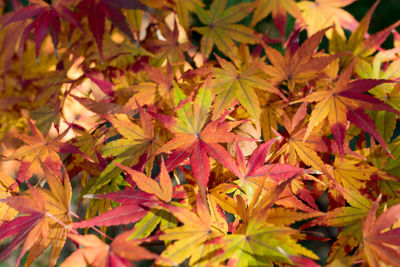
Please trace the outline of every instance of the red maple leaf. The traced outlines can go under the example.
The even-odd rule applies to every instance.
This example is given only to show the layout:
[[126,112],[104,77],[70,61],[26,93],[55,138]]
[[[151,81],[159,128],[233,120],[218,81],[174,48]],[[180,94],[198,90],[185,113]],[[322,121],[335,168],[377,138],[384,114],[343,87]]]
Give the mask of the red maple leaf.
[[26,20],[30,18],[34,18],[32,22],[27,26],[22,34],[19,46],[19,52],[22,57],[23,46],[30,32],[34,30],[34,37],[36,48],[35,50],[36,54],[36,60],[38,60],[39,53],[41,45],[43,42],[47,32],[50,34],[53,44],[56,56],[57,56],[57,48],[59,40],[59,33],[61,28],[60,19],[61,18],[67,21],[74,26],[82,29],[75,14],[67,7],[68,1],[58,1],[51,5],[41,0],[30,0],[31,4],[14,12],[13,15],[2,25],[5,26],[14,22]]

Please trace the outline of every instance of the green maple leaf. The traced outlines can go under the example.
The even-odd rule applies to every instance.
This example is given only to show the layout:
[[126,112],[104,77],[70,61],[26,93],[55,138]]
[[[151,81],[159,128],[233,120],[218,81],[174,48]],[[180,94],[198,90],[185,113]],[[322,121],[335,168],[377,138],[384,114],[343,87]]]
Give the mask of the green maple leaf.
[[256,65],[251,65],[253,64],[243,66],[235,67],[235,65],[217,56],[217,60],[222,68],[214,68],[214,78],[211,85],[213,93],[215,93],[216,97],[214,103],[214,108],[213,119],[218,118],[223,113],[225,109],[232,105],[235,100],[237,99],[254,119],[259,120],[260,114],[260,104],[255,90],[258,89],[262,91],[265,91],[279,95],[282,99],[286,100],[286,97],[268,81],[261,76],[261,72]]
[[232,53],[236,48],[235,41],[245,43],[255,44],[260,40],[255,31],[248,27],[236,23],[243,19],[254,9],[254,5],[251,3],[241,3],[228,8],[226,8],[227,0],[217,0],[212,2],[210,9],[207,11],[199,6],[196,6],[196,13],[201,22],[207,26],[195,27],[192,29],[203,35],[201,42],[201,52],[206,59],[210,54],[214,45],[215,44],[220,51],[227,55],[232,55]]

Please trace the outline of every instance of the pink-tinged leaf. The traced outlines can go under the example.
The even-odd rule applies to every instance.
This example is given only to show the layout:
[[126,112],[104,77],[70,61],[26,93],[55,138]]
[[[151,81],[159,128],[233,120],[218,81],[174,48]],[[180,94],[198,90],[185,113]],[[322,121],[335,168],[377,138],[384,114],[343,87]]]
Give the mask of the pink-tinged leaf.
[[[373,227],[373,231],[377,233],[382,231],[392,226],[400,217],[400,204],[395,204],[397,205],[392,206],[379,216],[379,217],[375,222],[375,226]],[[398,228],[390,231],[396,230],[393,234],[400,231],[400,229]]]
[[58,58],[57,48],[59,40],[59,36],[58,33],[60,32],[61,28],[61,26],[58,13],[53,9],[51,9],[48,15],[49,24],[48,29],[50,35],[52,40],[55,53],[56,57]]
[[380,134],[378,132],[374,124],[372,119],[361,109],[356,109],[358,110],[350,110],[348,111],[347,116],[349,119],[351,121],[358,127],[364,131],[372,135],[384,148],[391,156],[390,151]]
[[129,189],[125,190],[124,190],[116,192],[112,192],[110,193],[97,195],[96,197],[107,199],[118,202],[124,205],[129,205],[133,206],[137,205],[137,206],[141,205],[145,206],[150,207],[156,203],[157,201],[153,196],[153,195],[146,193],[142,191],[138,191]]
[[31,18],[39,14],[44,8],[43,6],[35,5],[29,5],[15,12],[14,13],[14,14],[8,21],[3,24],[3,27],[13,22],[19,21],[21,20],[25,20],[29,18]]
[[285,38],[286,32],[287,17],[286,12],[273,12],[274,14],[273,18],[274,24],[278,30],[282,38]]
[[[128,266],[130,265],[128,260],[133,261],[137,261],[145,259],[150,259],[159,258],[159,256],[149,251],[142,247],[138,246],[139,241],[135,240],[130,240],[130,238],[136,229],[131,229],[133,230],[123,232],[123,233],[118,235],[113,241],[110,246],[113,252],[118,255],[119,260],[126,264],[121,266]],[[146,241],[150,242],[156,239],[150,237]],[[111,265],[117,267],[122,265]],[[110,254],[111,256],[115,254]]]
[[399,247],[400,244],[399,239],[400,228],[390,229],[399,218],[400,208],[400,204],[397,204],[384,211],[377,220],[376,214],[382,195],[379,195],[367,216],[363,224],[362,233],[363,231],[364,254],[368,262],[371,266],[378,266],[377,262],[381,261],[392,266],[396,266],[397,260],[400,256]]
[[82,29],[77,22],[77,19],[73,20],[71,16],[67,15],[64,15],[64,13],[69,14],[73,14],[68,8],[64,7],[57,3],[52,6],[43,1],[34,1],[33,4],[26,7],[16,12],[4,25],[5,26],[10,23],[17,21],[25,20],[31,17],[33,18],[33,22],[25,28],[25,31],[20,41],[20,53],[22,54],[23,45],[24,45],[28,34],[34,29],[34,37],[35,45],[36,59],[38,62],[38,57],[40,50],[41,45],[43,42],[47,32],[50,34],[53,44],[56,56],[58,58],[57,52],[57,48],[59,40],[59,34],[61,27],[60,21],[60,17],[69,17],[68,21],[73,25],[79,26]]
[[131,177],[134,182],[135,182],[139,189],[147,193],[157,195],[162,194],[161,189],[158,184],[155,180],[147,176],[141,172],[139,172],[123,165],[118,163],[115,163],[115,165],[127,172]]
[[112,97],[114,96],[114,93],[112,89],[113,85],[114,84],[106,80],[101,80],[94,77],[93,75],[89,74],[85,74],[88,78],[94,82],[104,93]]
[[102,44],[103,36],[105,28],[105,15],[103,9],[101,8],[101,4],[96,1],[92,0],[85,0],[87,1],[82,1],[80,5],[83,7],[87,14],[88,22],[89,23],[89,27],[93,35],[98,47],[99,53],[101,58],[103,58],[102,48]]
[[[40,191],[34,188],[30,188],[31,197],[23,196],[13,196],[6,199],[8,205],[21,213],[29,213],[29,216],[18,217],[11,221],[2,223],[0,227],[0,240],[15,235],[14,239],[8,244],[6,248],[1,251],[0,256],[0,260],[1,260],[7,257],[9,253],[25,239],[28,239],[23,247],[17,260],[17,264],[27,249],[30,249],[41,233],[43,234],[47,234],[48,226],[44,228],[45,222],[44,217],[46,213],[46,198]],[[32,233],[32,229],[36,228],[39,232],[35,231]]]
[[27,26],[22,34],[21,39],[19,43],[19,51],[18,49],[20,59],[22,60],[23,51],[24,45],[27,39],[29,34],[34,27],[35,25],[35,23],[33,22]]
[[0,240],[7,238],[16,234],[20,232],[21,231],[23,232],[34,225],[34,223],[40,219],[43,215],[44,214],[38,213],[33,213],[32,215],[28,216],[24,216],[18,217],[11,221],[5,221],[1,224],[0,229]]
[[236,164],[238,167],[241,173],[246,173],[246,160],[244,155],[239,146],[239,145],[238,141],[235,141],[236,157]]
[[300,42],[299,40],[299,36],[300,34],[301,28],[296,28],[298,29],[293,30],[288,39],[286,46],[289,50],[292,55],[298,50]]
[[383,110],[391,112],[398,114],[400,114],[400,112],[389,105],[374,97],[370,95],[362,93],[355,93],[346,90],[346,92],[341,93],[341,95],[349,98],[354,99],[362,105],[366,109],[370,109],[379,111]]
[[238,138],[234,133],[230,132],[229,132],[233,127],[237,126],[243,122],[234,122],[238,124],[236,125],[232,125],[229,123],[218,120],[214,121],[212,121],[207,124],[204,128],[200,134],[200,138],[206,143],[225,143],[232,142],[236,139]]
[[162,158],[161,168],[159,176],[160,186],[166,198],[165,201],[168,202],[171,200],[172,196],[172,186],[171,177],[170,177],[165,165],[164,159]]
[[75,146],[69,143],[65,143],[61,145],[58,152],[61,153],[71,153],[78,154],[85,158],[86,159],[90,162],[93,162],[93,160],[87,155],[81,151]]
[[296,265],[294,266],[303,267],[319,267],[320,265],[316,263],[312,260],[304,257],[296,256],[289,256],[290,260]]
[[149,137],[154,135],[154,125],[152,122],[152,117],[149,113],[144,111],[142,107],[137,100],[136,98],[135,100],[137,107],[139,110],[141,125],[143,129],[147,136],[149,136]]
[[60,266],[62,267],[77,266],[118,267],[131,267],[132,265],[130,261],[139,261],[145,259],[149,259],[160,258],[157,254],[152,253],[139,245],[141,241],[132,240],[128,240],[130,235],[132,235],[132,231],[126,231],[115,238],[110,245],[107,244],[94,235],[81,235],[69,234],[68,237],[75,243],[81,247],[71,254]]
[[6,203],[11,207],[12,207],[17,210],[21,213],[39,214],[44,214],[46,210],[46,200],[44,195],[39,191],[35,188],[30,188],[31,195],[31,199],[25,196],[15,196],[9,197],[6,199]]
[[343,159],[344,155],[344,141],[345,137],[346,129],[345,125],[338,123],[331,125],[331,130],[334,136],[334,138],[338,147],[339,153],[341,158]]
[[59,16],[66,21],[67,21],[76,28],[80,28],[84,33],[85,31],[81,25],[80,25],[78,20],[74,13],[69,9],[64,6],[60,5],[55,5],[54,8],[56,9]]
[[[389,231],[379,234],[379,238],[375,238],[377,242],[377,243],[382,242],[383,242],[386,244],[388,244],[396,246],[400,246],[400,228],[396,228]],[[393,216],[393,214],[389,214],[391,215],[391,219],[396,218],[396,220],[398,220],[398,216]],[[398,214],[400,213],[396,213],[394,214]]]
[[[257,207],[257,213],[262,216],[264,216],[269,209],[276,203],[287,186],[291,183],[294,178],[294,176],[293,176],[279,184],[271,190],[259,200]],[[254,200],[254,195],[253,198]]]
[[135,41],[134,37],[124,15],[120,9],[121,7],[128,8],[145,8],[145,6],[141,4],[136,1],[131,1],[130,2],[121,0],[117,1],[105,0],[82,0],[79,5],[79,9],[86,13],[88,20],[90,30],[92,33],[97,44],[99,52],[101,59],[103,59],[102,46],[103,37],[105,30],[105,17],[111,20],[113,24],[117,27],[124,33],[133,41]]
[[[130,175],[132,180],[135,182],[139,189],[147,193],[154,195],[163,201],[168,202],[171,200],[172,192],[172,186],[170,178],[163,162],[162,163],[160,177],[161,175],[163,184],[164,185],[160,186],[157,181],[147,176],[142,173],[117,163],[115,165],[126,171]],[[167,190],[168,191],[164,191],[164,189]]]
[[176,125],[176,121],[174,117],[168,116],[160,113],[156,113],[152,111],[148,111],[148,113],[161,122],[168,130],[173,131],[174,131],[175,125]]
[[128,9],[135,9],[148,10],[149,8],[143,4],[138,0],[102,0],[102,2],[109,5],[113,5],[119,8]]
[[293,131],[305,117],[306,113],[307,115],[307,110],[308,104],[307,102],[303,102],[299,108],[297,110],[292,119],[291,126],[290,130],[288,131]]
[[231,158],[230,154],[226,151],[224,147],[218,144],[212,144],[204,143],[208,155],[209,155],[229,170],[233,172],[235,175],[240,176],[240,174],[239,170],[236,165],[234,160]]
[[265,166],[259,168],[254,172],[253,172],[251,176],[262,176],[267,175],[277,182],[281,182],[281,181],[295,177],[304,173],[304,169],[303,168],[299,168],[288,164],[270,164],[266,165],[263,165]]
[[11,0],[12,6],[14,10],[19,10],[23,8],[23,7],[22,3],[18,0]]
[[[22,243],[36,224],[42,217],[42,216],[29,216],[19,217],[10,222],[4,222],[0,227],[0,234],[5,238],[13,235],[8,235],[7,232],[8,231],[16,229],[22,233],[16,235],[12,241],[6,246],[8,247],[2,248],[0,255],[0,260],[4,259],[18,246]],[[26,221],[16,219],[22,218]]]
[[[356,80],[349,83],[342,89],[344,90],[340,90],[339,95],[346,96],[346,94],[361,93],[367,92],[378,85],[385,83],[393,83],[393,81],[391,80],[377,79],[359,79],[361,80]],[[349,68],[345,70],[352,71],[352,68],[349,67]]]
[[[21,183],[22,183],[27,180],[29,180],[32,176],[33,174],[31,170],[30,171],[31,164],[32,166],[31,162],[22,161],[20,165],[20,167],[18,171],[17,180]],[[13,186],[15,186],[19,185],[17,183]]]
[[316,203],[315,204],[315,199],[313,198],[312,193],[310,190],[304,188],[296,191],[296,195],[302,200],[305,202],[314,209],[316,210],[320,210],[319,209]]
[[[380,262],[383,262],[390,266],[397,266],[398,264],[398,260],[400,256],[399,248],[397,246],[395,249],[385,244],[380,242],[375,242],[377,243],[373,244],[374,248],[376,254],[379,255],[377,259],[376,260]],[[380,266],[377,264],[373,265],[375,264],[370,263],[370,266]]]
[[168,172],[172,171],[174,169],[180,165],[182,163],[189,158],[190,154],[191,153],[185,150],[174,150],[169,156],[167,160],[166,161],[166,167]]
[[192,153],[190,158],[190,162],[192,169],[194,177],[196,178],[199,183],[199,186],[207,186],[209,178],[210,172],[210,165],[206,150],[206,145],[201,141],[199,140],[194,143]]
[[124,205],[126,206],[121,206],[114,208],[111,210],[91,219],[85,221],[77,222],[70,225],[74,228],[81,228],[97,226],[108,226],[126,224],[132,223],[136,222],[145,216],[149,211],[140,206],[132,205]]
[[364,46],[363,52],[369,51],[366,53],[369,55],[379,49],[381,45],[387,38],[389,34],[393,32],[400,24],[400,20],[399,20],[394,23],[386,28],[372,35],[365,41],[363,46]]
[[[148,161],[148,157],[147,153],[145,153],[140,156],[137,164],[132,167],[132,169],[142,172],[143,172],[146,166],[146,164]],[[127,178],[127,182],[129,182],[133,188],[136,184],[135,185],[133,181],[130,177],[129,181]]]
[[278,139],[279,138],[274,138],[258,146],[258,147],[252,154],[247,164],[247,176],[254,176],[254,174],[260,167],[264,165],[266,157],[268,154],[271,147]]

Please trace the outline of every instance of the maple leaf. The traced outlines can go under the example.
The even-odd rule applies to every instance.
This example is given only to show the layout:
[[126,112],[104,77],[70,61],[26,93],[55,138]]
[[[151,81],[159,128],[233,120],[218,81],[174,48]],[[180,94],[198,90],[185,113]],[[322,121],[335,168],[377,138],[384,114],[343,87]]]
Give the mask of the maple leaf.
[[0,172],[0,222],[9,221],[11,220],[17,215],[17,211],[10,207],[5,203],[2,200],[7,198],[11,196],[11,195],[19,192],[19,189],[16,187],[12,189],[11,189],[15,182],[15,180],[10,177],[5,173],[1,171]]
[[178,118],[169,117],[154,113],[153,115],[163,123],[167,129],[169,129],[176,136],[159,149],[156,153],[168,152],[173,151],[166,162],[167,170],[171,170],[177,166],[189,157],[193,173],[202,191],[209,181],[210,168],[209,155],[225,166],[229,166],[234,165],[234,162],[226,150],[218,143],[225,143],[234,141],[236,135],[229,130],[242,122],[229,123],[223,121],[224,117],[219,118],[218,120],[207,123],[208,119],[208,114],[211,104],[211,94],[206,85],[199,89],[196,99],[191,104],[184,101],[186,97],[180,89],[175,84],[175,104],[180,105],[180,109],[176,110]]
[[50,34],[53,44],[56,56],[58,58],[57,49],[59,41],[59,33],[61,29],[60,17],[65,20],[75,27],[82,28],[79,23],[77,18],[73,12],[67,7],[68,1],[58,1],[51,5],[41,0],[30,0],[31,4],[16,11],[13,14],[2,26],[6,26],[11,23],[24,20],[34,17],[33,21],[25,28],[20,41],[19,50],[20,56],[22,57],[23,46],[27,39],[30,32],[34,29],[35,37],[35,46],[36,60],[37,62],[41,45],[43,42],[47,32]]
[[[354,71],[360,78],[367,79],[391,79],[395,80],[399,76],[400,72],[398,67],[400,63],[400,61],[397,57],[397,53],[399,52],[400,48],[395,48],[390,50],[382,51],[378,52],[373,58],[372,62],[369,62],[365,59],[358,59],[355,64]],[[371,89],[369,92],[379,99],[392,106],[396,109],[400,110],[400,107],[398,103],[397,91],[398,91],[397,85],[380,85]]]
[[78,5],[78,9],[80,10],[81,16],[87,15],[89,27],[97,44],[101,59],[103,59],[103,54],[102,50],[103,44],[103,37],[105,29],[105,19],[106,17],[111,20],[114,25],[125,34],[134,42],[137,43],[126,20],[125,15],[121,12],[120,8],[129,9],[140,9],[145,10],[148,8],[139,1],[135,0],[131,1],[121,0],[116,1],[108,0],[82,0]]
[[[210,254],[216,253],[217,247],[210,241],[225,234],[226,234],[228,227],[223,214],[216,212],[210,213],[206,206],[197,194],[196,203],[197,214],[181,207],[169,205],[170,206],[164,206],[184,225],[173,228],[166,229],[164,234],[160,236],[160,240],[168,241],[177,240],[166,248],[160,256],[171,260],[177,265],[187,258],[191,256],[190,263],[191,265],[199,261],[209,260]],[[221,219],[214,217],[216,216],[220,217],[223,216]],[[216,223],[221,221],[222,225]]]
[[370,266],[375,266],[373,267],[381,266],[381,262],[390,265],[395,266],[399,263],[397,260],[400,256],[399,248],[400,244],[398,240],[399,236],[399,227],[391,227],[399,220],[400,204],[397,204],[389,208],[380,215],[377,219],[376,214],[382,195],[380,195],[375,202],[367,216],[363,224],[362,233],[363,231],[363,254]]
[[74,222],[71,226],[75,228],[81,228],[97,226],[107,226],[116,225],[127,224],[138,221],[146,215],[149,211],[148,207],[152,207],[158,203],[157,199],[153,197],[153,195],[140,191],[136,191],[131,189],[125,189],[125,190],[98,195],[95,197],[99,198],[106,199],[118,202],[123,204],[114,208],[88,220],[83,221],[79,222]]
[[174,73],[173,69],[171,65],[168,60],[165,70],[165,75],[160,68],[156,68],[149,65],[144,65],[144,70],[152,82],[147,81],[141,82],[131,88],[133,92],[132,98],[130,98],[125,106],[125,110],[134,108],[136,106],[136,102],[139,98],[142,105],[148,105],[157,103],[160,107],[166,105],[166,106],[172,108],[174,107],[173,100],[174,99],[173,92],[173,87]]
[[340,258],[344,255],[346,255],[354,248],[359,245],[362,240],[362,229],[361,220],[367,216],[372,206],[372,202],[357,191],[351,190],[341,191],[343,197],[345,198],[349,205],[344,207],[340,207],[327,212],[326,214],[312,221],[311,225],[323,225],[337,227],[343,227],[339,233],[336,240],[333,245],[328,260],[328,262],[336,258]]
[[21,213],[26,213],[31,215],[21,216],[16,218],[11,221],[2,223],[0,227],[0,238],[1,240],[15,235],[14,239],[2,251],[0,255],[0,261],[7,257],[9,253],[25,240],[24,244],[15,265],[18,266],[19,262],[24,254],[31,249],[34,244],[38,241],[40,237],[46,239],[48,235],[49,226],[45,216],[46,214],[46,203],[45,194],[34,188],[30,188],[30,196],[15,196],[7,198],[6,202],[8,205]]
[[212,2],[209,12],[205,10],[201,7],[196,5],[196,14],[202,23],[208,26],[200,27],[191,28],[203,35],[201,41],[201,52],[205,58],[208,58],[214,45],[215,44],[220,51],[227,55],[233,55],[232,51],[236,49],[235,41],[245,43],[256,44],[260,39],[252,29],[236,23],[245,18],[254,8],[253,3],[243,3],[235,5],[226,9],[227,0],[217,0]]
[[296,19],[300,21],[303,20],[300,10],[294,0],[259,0],[255,3],[257,8],[254,11],[252,19],[250,26],[254,27],[257,23],[270,14],[272,14],[275,26],[277,27],[283,39],[285,37],[286,25],[287,17],[286,12],[293,16]]
[[[399,158],[400,154],[400,138],[396,138],[392,143],[393,151],[392,150],[393,156],[396,158],[388,158],[382,153],[381,153],[374,151],[371,156],[374,165],[379,168],[388,173],[397,177],[400,177],[400,163],[397,159]],[[389,192],[397,194],[390,188],[388,188]],[[384,166],[383,168],[381,167]]]
[[271,147],[276,141],[281,139],[279,136],[266,142],[258,146],[258,147],[252,154],[247,163],[243,154],[236,141],[236,167],[230,170],[235,173],[240,180],[235,181],[246,194],[249,198],[253,196],[254,187],[258,186],[258,177],[267,177],[273,181],[279,183],[287,179],[289,179],[304,173],[304,169],[286,164],[273,163],[264,165],[267,156]]
[[326,28],[317,32],[304,41],[300,47],[294,51],[286,48],[284,56],[278,51],[268,46],[263,43],[263,46],[268,58],[272,65],[260,64],[260,68],[271,77],[271,81],[276,84],[286,81],[290,91],[293,91],[295,84],[301,84],[311,80],[319,76],[320,75],[319,71],[321,70],[334,60],[343,54],[328,55],[318,54],[314,56],[314,52],[318,47],[324,35],[330,28]]
[[286,227],[273,226],[253,220],[251,220],[243,233],[236,233],[223,237],[223,253],[220,254],[212,259],[213,262],[218,263],[228,260],[227,266],[254,266],[267,265],[272,262],[291,263],[289,256],[303,255],[315,259],[319,257],[309,250],[296,243],[296,240],[291,236],[298,234],[296,230]]
[[133,230],[129,239],[133,239],[144,238],[149,237],[156,229],[162,232],[168,229],[177,226],[179,222],[169,211],[163,208],[156,207],[152,207],[146,215],[142,219],[135,223],[135,229]]
[[267,222],[273,224],[277,226],[289,226],[294,223],[298,221],[301,221],[319,216],[322,213],[318,212],[308,212],[310,213],[301,212],[291,209],[279,207],[277,208],[270,208],[268,211],[266,216]]
[[84,247],[77,250],[70,255],[59,267],[78,266],[108,267],[127,266],[132,266],[130,261],[135,261],[153,259],[158,258],[159,256],[147,250],[139,245],[141,241],[127,240],[132,231],[126,231],[115,238],[110,245],[107,244],[94,235],[77,235],[69,234],[68,238]]
[[[307,1],[302,1],[297,3],[298,6],[302,13],[305,25],[303,25],[307,30],[309,37],[315,33],[320,30],[333,24],[335,25],[337,29],[340,29],[340,34],[344,37],[344,32],[340,26],[346,29],[353,30],[357,27],[358,23],[356,19],[350,14],[346,11],[341,8],[354,2],[356,0],[315,0],[315,2]],[[330,37],[332,32],[327,32],[327,36]]]
[[145,167],[148,173],[150,173],[153,167],[153,162],[156,150],[161,147],[163,143],[155,137],[154,126],[150,114],[144,111],[140,105],[136,102],[137,106],[139,109],[141,128],[137,123],[133,123],[126,114],[103,115],[109,121],[118,130],[116,131],[124,137],[113,141],[108,142],[102,149],[101,152],[104,157],[114,156],[114,158],[112,163],[105,168],[99,177],[92,179],[82,191],[81,195],[88,194],[99,193],[99,189],[104,186],[121,173],[121,170],[113,163],[119,163],[126,166],[135,165],[138,169],[143,170]]
[[[126,138],[126,140],[122,139],[118,139],[118,142],[126,143],[136,147],[137,150],[141,151],[137,156],[144,154],[146,156],[144,161],[150,163],[153,161],[155,153],[162,145],[162,141],[157,138],[156,139],[154,126],[149,113],[144,111],[137,101],[136,103],[139,110],[141,127],[136,124],[131,122],[127,116],[123,114],[115,114],[112,116],[105,116],[106,119],[111,122],[120,134]],[[115,155],[122,154],[115,151],[107,151],[106,147],[103,151],[104,156],[112,155],[117,156]],[[122,148],[125,154],[131,148]],[[148,165],[148,171],[152,170],[152,164]],[[138,145],[144,146],[143,148],[136,146]],[[125,157],[128,155],[120,155]],[[137,162],[134,159],[133,162]]]
[[62,138],[66,135],[69,130],[68,128],[56,138],[50,141],[47,140],[31,121],[29,121],[30,129],[33,135],[33,136],[22,134],[13,134],[19,139],[26,143],[26,144],[17,149],[13,154],[6,158],[6,160],[17,159],[22,159],[20,169],[18,175],[18,181],[23,182],[31,178],[33,174],[37,174],[42,178],[44,173],[43,168],[44,163],[52,165],[50,169],[57,171],[57,176],[62,178],[61,169],[63,165],[59,156],[57,153],[70,152],[78,153],[79,154],[90,160],[87,156],[71,144],[62,142]]
[[282,117],[283,111],[287,104],[276,96],[274,95],[267,95],[267,93],[263,93],[259,99],[261,112],[260,113],[260,121],[263,137],[264,140],[268,140],[272,139],[276,136],[272,129],[278,129],[278,124],[283,125]]
[[[280,183],[269,183],[266,178],[267,178],[268,174],[265,175],[255,182],[256,186],[254,192],[246,196],[248,199],[248,205],[246,205],[246,202],[240,194],[236,195],[236,204],[234,208],[235,210],[234,214],[240,216],[242,222],[234,232],[243,232],[246,227],[252,220],[256,220],[260,222],[264,222],[268,221],[267,214],[271,207],[275,204],[281,203],[281,196],[285,197],[284,194],[286,188],[293,180],[299,173],[287,171],[289,174],[285,173],[281,176],[286,176],[287,179]],[[314,217],[318,215],[317,213],[309,213]]]
[[[359,77],[365,79],[395,79],[400,75],[399,68],[400,61],[397,57],[396,53],[400,50],[396,48],[390,50],[378,52],[374,57],[373,61],[370,63],[361,58],[357,59],[354,70]],[[369,90],[369,93],[399,111],[400,111],[400,100],[399,102],[400,86],[397,84],[381,84]],[[385,111],[378,111],[374,114],[371,114],[374,119],[378,132],[380,133],[384,141],[388,143],[393,135],[396,127],[396,114]],[[384,63],[386,69],[382,69]],[[393,61],[389,63],[392,59]]]
[[95,225],[102,226],[106,226],[124,224],[135,222],[141,219],[147,214],[155,212],[156,214],[155,218],[159,217],[161,221],[163,214],[163,210],[159,211],[152,210],[152,208],[160,204],[170,202],[173,196],[178,199],[180,197],[173,192],[172,183],[164,163],[162,159],[161,170],[157,178],[160,182],[160,185],[154,180],[137,171],[117,163],[115,165],[124,170],[129,174],[129,178],[134,182],[141,191],[136,191],[131,189],[98,195],[95,197],[99,198],[112,200],[121,203],[122,205],[88,220],[79,222],[73,223],[73,227],[80,228],[87,227],[91,227]]
[[328,165],[325,170],[340,184],[345,188],[348,188],[352,190],[360,190],[367,187],[367,182],[373,179],[374,176],[378,177],[382,180],[394,180],[394,178],[379,169],[368,164],[366,162],[352,156],[346,155],[343,160],[336,158],[334,163],[332,166]]
[[195,12],[197,6],[203,7],[204,3],[200,0],[175,0],[176,6],[176,12],[178,16],[180,24],[187,30],[190,26],[190,12]]
[[303,102],[318,102],[311,114],[307,130],[304,136],[304,141],[309,136],[313,128],[319,124],[328,117],[329,124],[339,149],[339,153],[343,158],[344,152],[343,146],[346,130],[346,123],[348,118],[358,127],[370,134],[387,150],[389,149],[377,130],[373,122],[364,111],[364,109],[380,110],[384,110],[400,114],[400,112],[372,96],[364,93],[372,88],[383,83],[390,83],[390,80],[382,80],[362,79],[350,81],[350,79],[354,63],[343,71],[338,80],[333,86],[328,86],[327,90],[314,92],[298,101],[292,103]]
[[165,40],[156,39],[149,41],[146,45],[150,51],[154,51],[161,60],[168,59],[172,64],[177,63],[182,63],[186,60],[183,53],[187,51],[190,47],[189,43],[186,41],[181,43],[179,39],[179,29],[177,23],[175,19],[173,26],[173,29],[171,29],[165,24],[160,24],[161,33]]
[[279,95],[282,99],[287,100],[285,96],[276,88],[270,83],[261,77],[257,65],[251,65],[238,68],[233,64],[217,56],[217,60],[222,68],[214,68],[214,75],[211,84],[212,91],[216,96],[214,101],[213,114],[213,119],[217,118],[237,99],[253,118],[258,121],[260,116],[260,105],[256,94],[255,89],[266,91]]
[[324,169],[324,163],[317,152],[328,152],[328,148],[323,139],[319,136],[317,134],[308,136],[304,141],[304,137],[306,130],[301,123],[305,116],[307,111],[307,104],[303,103],[296,111],[291,122],[288,118],[284,119],[284,125],[289,134],[282,137],[285,141],[276,154],[278,155],[282,155],[282,158],[286,158],[286,162],[291,165],[297,165],[300,160],[309,166],[316,170],[321,171]]
[[160,186],[157,182],[141,173],[132,169],[126,167],[120,164],[115,164],[124,170],[128,173],[139,188],[144,192],[155,195],[162,201],[167,202],[171,201],[172,195],[172,184],[169,175],[165,166],[164,160],[162,160],[161,167],[160,176],[159,174]]
[[43,189],[41,192],[46,196],[46,220],[49,227],[47,237],[35,242],[29,252],[27,257],[26,264],[29,265],[51,245],[52,245],[49,262],[49,266],[54,266],[64,246],[68,232],[72,230],[68,225],[73,221],[70,217],[70,205],[72,193],[71,185],[68,176],[64,177],[62,185],[61,180],[53,171],[46,167],[46,179],[49,186],[50,190]]
[[[0,3],[4,10],[0,23],[5,26],[0,35],[3,49],[0,53],[0,143],[7,162],[0,162],[1,168],[12,172],[15,165],[20,174],[13,179],[0,172],[0,238],[3,243],[0,259],[9,260],[11,253],[17,253],[17,265],[23,255],[27,266],[48,250],[49,265],[55,265],[69,235],[77,247],[63,265],[130,266],[139,259],[147,259],[158,266],[185,265],[196,266],[317,266],[317,256],[302,245],[331,239],[327,234],[314,235],[310,226],[320,229],[334,229],[327,266],[376,265],[396,265],[400,255],[398,238],[400,181],[400,136],[397,128],[400,105],[399,65],[400,35],[394,29],[400,25],[399,20],[376,34],[367,35],[376,2],[359,24],[342,8],[354,0],[270,0],[244,1],[160,0],[29,0],[26,8],[17,0]],[[261,42],[261,34],[249,29],[257,24],[257,29],[269,31],[268,15],[281,35],[273,40],[264,33],[264,42],[275,44],[274,49]],[[99,237],[78,235],[77,231],[99,231],[101,235],[110,225],[126,232],[121,236],[110,231],[105,242]],[[294,29],[286,39],[287,15],[295,18]],[[394,38],[393,49],[381,48],[391,31]],[[71,107],[70,100],[91,110],[92,120],[76,106]],[[160,257],[145,250],[148,245],[160,247]],[[43,46],[40,65],[30,60]],[[309,38],[301,43],[301,29],[306,29]],[[84,221],[74,214],[73,207],[79,214],[86,212]],[[32,175],[37,185],[33,189],[28,180]],[[55,59],[52,45],[60,55],[61,59]],[[329,53],[319,49],[319,45],[329,48]],[[215,48],[221,56],[210,55]],[[72,188],[68,177],[75,177]]]
[[[329,49],[331,52],[335,52],[350,51],[352,56],[344,57],[343,61],[345,65],[350,64],[352,60],[361,58],[365,58],[373,54],[377,50],[379,49],[381,44],[385,41],[387,37],[393,30],[400,25],[400,20],[396,22],[384,29],[378,32],[371,35],[368,35],[368,28],[370,24],[372,15],[375,9],[379,3],[377,0],[360,22],[357,28],[353,31],[347,40],[344,36],[337,33],[336,28],[333,33],[332,38],[332,42],[330,42]],[[365,36],[369,36],[366,38],[365,40]]]

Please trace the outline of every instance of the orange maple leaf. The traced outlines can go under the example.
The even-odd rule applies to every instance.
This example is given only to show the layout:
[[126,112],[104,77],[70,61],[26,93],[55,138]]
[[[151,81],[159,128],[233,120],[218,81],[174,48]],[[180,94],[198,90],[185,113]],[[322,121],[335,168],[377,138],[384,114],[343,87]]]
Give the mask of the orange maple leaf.
[[314,52],[318,47],[324,35],[330,28],[326,28],[316,33],[309,38],[297,49],[294,52],[287,48],[284,55],[275,49],[272,48],[267,45],[263,44],[266,54],[272,65],[260,64],[260,68],[267,74],[272,77],[271,81],[274,83],[280,83],[287,80],[287,84],[290,91],[293,91],[295,84],[304,83],[318,77],[320,75],[320,71],[331,62],[343,54],[328,55],[322,54],[315,55]]
[[138,242],[133,240],[127,240],[132,233],[132,231],[127,231],[117,236],[110,245],[107,244],[94,235],[79,235],[71,234],[67,236],[75,242],[85,247],[84,248],[80,248],[70,255],[59,267],[80,266],[106,267],[127,266],[125,267],[131,266],[130,261],[136,261],[146,259],[151,259],[158,258],[159,256],[146,250],[146,249],[138,245]]

